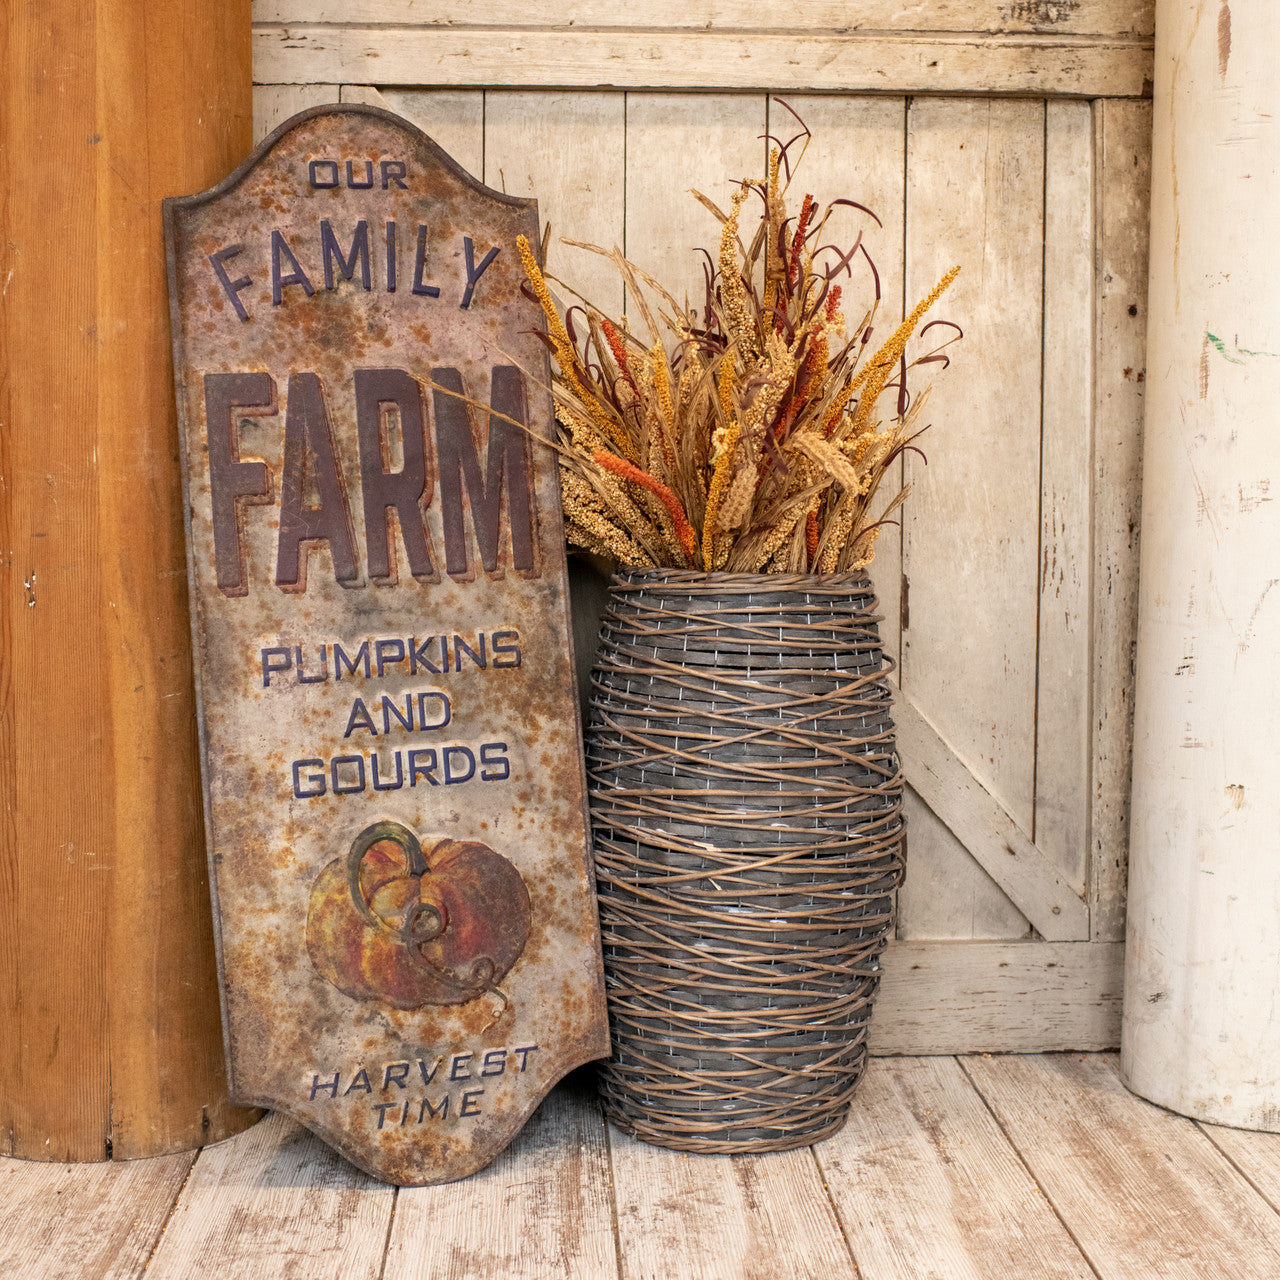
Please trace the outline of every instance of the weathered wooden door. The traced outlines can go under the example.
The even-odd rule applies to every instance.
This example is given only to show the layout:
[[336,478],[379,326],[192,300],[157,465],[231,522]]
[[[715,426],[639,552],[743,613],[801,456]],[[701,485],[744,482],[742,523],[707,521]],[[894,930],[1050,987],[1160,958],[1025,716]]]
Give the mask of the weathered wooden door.
[[769,129],[787,133],[789,118],[770,98],[770,84],[814,131],[798,183],[822,200],[849,195],[878,212],[883,228],[849,217],[833,238],[864,228],[894,321],[954,262],[964,267],[943,308],[966,332],[932,398],[926,456],[906,464],[912,491],[898,536],[882,537],[873,574],[884,607],[886,647],[900,659],[899,741],[910,785],[908,871],[872,1040],[879,1053],[1099,1048],[1118,1044],[1127,831],[1148,209],[1150,4],[1116,0],[1001,5],[971,0],[930,7],[934,31],[903,28],[900,5],[878,0],[858,6],[866,32],[848,30],[847,5],[784,6],[723,0],[695,16],[664,0],[637,33],[607,4],[536,30],[510,4],[491,4],[473,27],[401,0],[330,10],[324,0],[258,0],[255,69],[259,135],[301,107],[335,99],[375,101],[412,119],[488,185],[536,197],[554,235],[550,265],[606,310],[622,308],[622,287],[606,262],[554,242],[560,236],[613,245],[675,286],[702,291],[697,245],[713,245],[719,230],[687,190],[723,198],[728,180],[761,172]]

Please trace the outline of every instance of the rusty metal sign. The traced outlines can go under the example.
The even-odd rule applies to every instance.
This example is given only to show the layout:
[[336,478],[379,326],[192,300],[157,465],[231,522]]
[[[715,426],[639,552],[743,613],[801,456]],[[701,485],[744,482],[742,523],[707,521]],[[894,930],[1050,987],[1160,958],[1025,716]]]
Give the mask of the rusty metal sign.
[[486,189],[407,122],[374,107],[326,107],[296,115],[214,190],[165,202],[207,824],[231,1095],[293,1116],[377,1178],[408,1186],[459,1179],[492,1160],[564,1072],[608,1052],[597,919],[591,875],[555,453],[535,440],[553,430],[540,308],[522,294],[517,235],[538,244],[537,204]]

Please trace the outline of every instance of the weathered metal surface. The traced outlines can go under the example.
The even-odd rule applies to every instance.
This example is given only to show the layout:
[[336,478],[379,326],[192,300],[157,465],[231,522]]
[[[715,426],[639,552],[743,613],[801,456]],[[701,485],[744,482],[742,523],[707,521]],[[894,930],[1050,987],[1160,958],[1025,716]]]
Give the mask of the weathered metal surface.
[[553,428],[540,310],[522,294],[516,235],[538,242],[537,205],[483,188],[407,122],[371,107],[309,110],[286,124],[215,190],[166,202],[206,806],[230,1083],[235,1099],[288,1112],[374,1175],[404,1185],[453,1180],[480,1168],[502,1150],[559,1076],[608,1050],[567,611],[567,590],[555,454],[532,438]]

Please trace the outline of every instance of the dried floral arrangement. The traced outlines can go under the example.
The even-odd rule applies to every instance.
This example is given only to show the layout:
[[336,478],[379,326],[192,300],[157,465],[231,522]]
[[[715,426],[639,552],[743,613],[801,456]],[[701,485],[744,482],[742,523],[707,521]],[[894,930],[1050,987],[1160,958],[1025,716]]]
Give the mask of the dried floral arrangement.
[[[873,349],[881,280],[860,236],[845,250],[822,242],[831,212],[846,205],[880,222],[861,204],[840,198],[820,210],[806,194],[794,219],[787,212],[788,189],[811,133],[800,121],[800,132],[785,142],[772,138],[767,176],[739,181],[727,214],[699,192],[692,193],[722,224],[717,255],[706,254],[706,296],[701,311],[679,304],[657,280],[613,250],[566,240],[562,242],[605,255],[616,264],[646,336],[607,316],[558,278],[543,273],[531,245],[521,236],[519,246],[530,290],[547,316],[567,539],[571,544],[632,567],[672,567],[735,572],[844,572],[869,565],[878,534],[907,495],[903,488],[876,514],[872,505],[884,474],[919,435],[927,391],[910,396],[906,371],[915,365],[949,360],[941,351],[961,335],[950,321],[931,321],[953,331],[939,346],[908,361],[906,347],[922,318],[956,276],[957,266]],[[874,287],[874,298],[851,329],[845,319],[843,278],[851,279],[860,254]],[[741,228],[745,204],[758,201],[760,217],[748,241]],[[547,282],[579,299],[560,318]],[[877,407],[886,392],[896,393],[892,414],[882,424]]]

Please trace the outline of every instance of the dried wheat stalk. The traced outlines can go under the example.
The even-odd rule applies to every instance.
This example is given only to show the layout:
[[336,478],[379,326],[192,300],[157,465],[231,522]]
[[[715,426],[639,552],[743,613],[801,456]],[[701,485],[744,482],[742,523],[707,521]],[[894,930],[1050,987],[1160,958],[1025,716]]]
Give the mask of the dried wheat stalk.
[[[632,567],[663,566],[739,572],[834,572],[862,569],[872,560],[877,534],[906,496],[904,489],[877,516],[872,505],[885,472],[919,435],[927,390],[913,398],[907,391],[907,371],[924,363],[948,361],[940,352],[960,334],[955,335],[909,362],[906,350],[920,322],[960,270],[954,267],[870,355],[879,291],[878,275],[860,240],[834,259],[820,238],[833,207],[855,203],[837,200],[821,211],[808,194],[794,220],[786,212],[794,149],[810,137],[803,131],[772,148],[767,177],[739,181],[727,214],[698,192],[693,194],[722,224],[702,312],[680,306],[657,281],[614,250],[564,241],[611,258],[621,273],[646,337],[581,300],[564,319],[555,301],[534,251],[522,236],[518,243],[530,287],[547,319],[567,533],[570,542]],[[861,253],[876,284],[876,298],[850,333],[842,308],[843,284]],[[741,227],[744,206],[754,195],[762,211],[748,243]],[[895,408],[881,424],[877,408],[885,391],[894,392]],[[585,333],[577,333],[571,317],[585,313]]]

